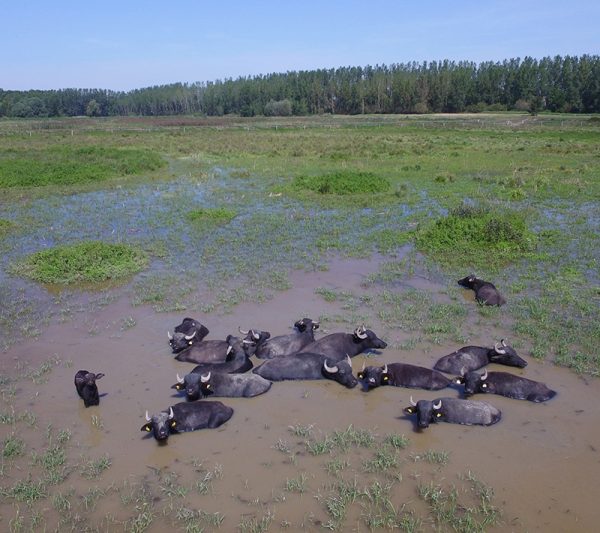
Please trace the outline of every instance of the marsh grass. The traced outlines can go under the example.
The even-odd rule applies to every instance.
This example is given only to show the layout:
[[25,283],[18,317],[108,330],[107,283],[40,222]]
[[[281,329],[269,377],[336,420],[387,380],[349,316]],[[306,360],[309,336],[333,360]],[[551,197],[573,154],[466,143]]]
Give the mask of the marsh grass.
[[71,185],[89,182],[101,181],[121,176],[153,171],[166,166],[166,161],[157,153],[151,150],[139,148],[129,148],[123,149],[100,146],[52,146],[43,148],[26,150],[16,149],[8,149],[0,150],[0,188],[15,187],[35,187],[55,185]]
[[148,265],[148,259],[144,251],[130,245],[88,241],[70,245],[58,246],[37,252],[27,257],[12,268],[14,272],[42,283],[70,284],[85,282],[95,283],[108,280],[118,279],[129,276],[140,271]]
[[323,195],[347,195],[384,193],[389,191],[391,186],[388,180],[370,172],[361,172],[345,170],[318,176],[299,176],[294,179],[292,183],[292,187],[297,190],[308,190]]
[[226,224],[235,218],[237,214],[234,210],[222,207],[218,207],[214,208],[200,208],[189,211],[186,215],[186,218],[195,225],[209,225],[213,224],[215,225]]
[[449,211],[447,216],[439,218],[432,223],[425,223],[416,234],[415,242],[418,249],[426,253],[448,261],[461,264],[468,262],[475,266],[486,265],[492,257],[495,263],[504,264],[515,261],[529,252],[534,250],[537,243],[537,237],[528,227],[522,213],[505,208],[501,210],[490,206],[473,206],[469,204],[463,204]]

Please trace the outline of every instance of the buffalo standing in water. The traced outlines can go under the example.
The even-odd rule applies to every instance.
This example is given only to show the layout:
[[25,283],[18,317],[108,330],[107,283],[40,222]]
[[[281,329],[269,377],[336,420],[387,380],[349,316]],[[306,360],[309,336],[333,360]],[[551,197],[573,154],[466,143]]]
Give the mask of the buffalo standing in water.
[[475,298],[479,303],[492,306],[500,306],[506,303],[505,299],[493,284],[480,279],[473,275],[471,275],[459,280],[458,279],[458,284],[464,287],[475,291]]

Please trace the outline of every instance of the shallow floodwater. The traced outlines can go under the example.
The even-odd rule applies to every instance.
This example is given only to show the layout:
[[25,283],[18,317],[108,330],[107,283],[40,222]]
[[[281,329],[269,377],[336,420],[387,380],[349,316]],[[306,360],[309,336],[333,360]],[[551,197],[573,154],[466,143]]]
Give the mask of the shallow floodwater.
[[[122,530],[124,523],[144,510],[143,505],[124,501],[138,489],[151,494],[153,518],[147,531],[163,531],[175,525],[164,510],[169,500],[174,509],[181,507],[225,515],[218,531],[236,531],[244,521],[269,517],[272,531],[321,530],[331,517],[326,510],[326,500],[340,479],[327,472],[326,464],[334,455],[314,456],[307,452],[306,437],[289,428],[308,428],[316,441],[335,430],[366,429],[379,436],[404,435],[411,441],[407,449],[399,452],[400,461],[389,499],[397,511],[405,506],[423,519],[421,530],[433,529],[424,502],[418,497],[418,484],[460,485],[465,475],[472,475],[495,491],[492,503],[503,511],[500,523],[487,530],[508,531],[593,531],[597,530],[600,426],[600,380],[581,378],[569,371],[530,359],[526,369],[489,366],[548,383],[559,395],[542,405],[495,396],[478,396],[503,410],[502,420],[492,427],[470,427],[440,423],[420,432],[401,412],[412,396],[415,400],[458,395],[455,389],[434,392],[385,387],[366,393],[327,381],[275,382],[268,393],[252,399],[217,398],[235,409],[233,417],[220,428],[172,436],[164,446],[140,431],[146,410],[154,413],[182,400],[169,386],[194,365],[174,361],[167,342],[167,334],[187,313],[158,314],[145,307],[132,308],[124,299],[68,323],[50,326],[37,340],[28,341],[0,355],[2,375],[17,376],[25,362],[34,368],[51,358],[56,362],[44,383],[19,378],[12,397],[4,398],[2,410],[34,412],[38,431],[18,430],[29,449],[43,449],[48,427],[70,430],[69,455],[72,459],[108,456],[112,466],[91,482],[74,471],[56,490],[81,496],[97,485],[107,493],[86,510],[86,525],[93,529]],[[265,329],[276,335],[288,333],[294,321],[303,317],[334,316],[342,312],[339,302],[327,302],[314,291],[315,287],[359,291],[366,275],[377,270],[377,261],[349,260],[332,262],[329,271],[291,274],[292,288],[261,304],[243,303],[226,315],[192,315],[210,329],[209,339],[223,339],[240,327]],[[368,357],[358,356],[352,361],[356,373],[361,365],[400,361],[427,366],[460,346],[438,345],[412,351],[387,349]],[[102,396],[100,406],[86,409],[77,396],[72,379],[78,368],[107,374],[98,384]],[[345,479],[355,479],[360,486],[369,482],[363,466],[375,450],[357,449],[343,454]],[[367,511],[365,505],[353,504],[338,529],[346,531],[368,531],[362,517]],[[23,460],[18,467],[6,464],[0,484],[5,489],[22,477],[31,460]],[[26,506],[4,497],[0,503],[1,529]],[[448,453],[449,461],[444,467],[419,461],[429,449]],[[488,345],[507,333],[488,329],[468,344]],[[60,516],[49,501],[43,507],[48,531],[56,528]],[[407,283],[427,291],[444,293],[433,281],[416,278]],[[403,332],[381,332],[375,323],[366,325],[392,344],[402,338]],[[290,490],[289,480],[304,479],[303,492]],[[176,485],[189,489],[184,499],[170,486],[176,478]],[[135,326],[121,331],[122,317],[135,319]],[[8,425],[0,425],[3,440],[11,433]],[[207,493],[197,488],[199,479],[208,487]],[[393,481],[382,473],[382,483]],[[90,322],[96,334],[90,335]]]

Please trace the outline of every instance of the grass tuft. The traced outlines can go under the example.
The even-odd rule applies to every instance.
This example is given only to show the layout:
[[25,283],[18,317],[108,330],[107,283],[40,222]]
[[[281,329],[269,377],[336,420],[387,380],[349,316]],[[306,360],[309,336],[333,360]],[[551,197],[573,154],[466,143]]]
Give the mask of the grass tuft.
[[13,272],[43,283],[70,284],[84,282],[99,282],[127,277],[144,269],[148,262],[146,254],[138,248],[123,244],[112,244],[96,241],[85,241],[78,244],[59,246],[37,252],[29,256],[14,266]]

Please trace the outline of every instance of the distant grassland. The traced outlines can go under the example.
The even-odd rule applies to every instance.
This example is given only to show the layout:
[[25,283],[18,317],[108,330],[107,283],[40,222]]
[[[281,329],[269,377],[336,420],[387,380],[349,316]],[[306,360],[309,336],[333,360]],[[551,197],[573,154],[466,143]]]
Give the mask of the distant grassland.
[[46,148],[22,149],[0,149],[0,187],[30,187],[60,185],[71,185],[102,180],[156,170],[167,164],[157,153],[142,148],[132,149],[123,149],[99,146],[50,146]]

